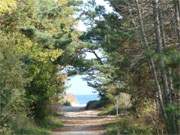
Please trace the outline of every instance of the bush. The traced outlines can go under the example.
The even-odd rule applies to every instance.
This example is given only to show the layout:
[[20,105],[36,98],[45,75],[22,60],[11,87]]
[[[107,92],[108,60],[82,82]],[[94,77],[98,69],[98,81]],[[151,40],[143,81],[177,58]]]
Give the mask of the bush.
[[135,121],[136,120],[128,117],[121,119],[115,124],[112,124],[107,127],[107,135],[117,135],[119,131],[119,134],[128,135],[153,135],[154,133],[153,128],[149,126],[145,125],[142,123],[138,123]]
[[26,88],[26,97],[28,100],[27,102],[30,109],[30,111],[29,116],[31,117],[38,123],[43,120],[47,117],[49,113],[48,109],[48,105],[50,102],[51,98],[59,92],[58,84],[56,78],[56,67],[50,63],[46,63],[38,62],[34,61],[36,62],[30,63],[29,67],[29,76],[33,76],[33,78],[32,80]]
[[[49,104],[51,97],[55,96],[59,91],[59,87],[58,82],[60,82],[56,80],[56,66],[51,63],[36,63],[28,61],[24,61],[22,55],[18,51],[19,46],[20,48],[19,42],[15,39],[25,38],[21,34],[15,33],[8,34],[0,32],[0,92],[0,134],[7,135],[19,135],[23,134],[28,135],[44,135],[49,134],[47,130],[33,125],[33,123],[37,125],[37,124],[42,125],[53,125],[53,123],[48,123],[47,121],[42,124],[42,121],[45,121],[48,115],[48,109],[45,107]],[[36,122],[38,123],[34,123],[34,119]]]
[[66,101],[62,104],[65,106],[71,106],[71,103],[68,101]]
[[[53,129],[61,127],[63,125],[59,118],[54,116],[48,116],[48,117],[41,121],[40,120],[37,127],[37,123],[32,122],[32,121],[27,119],[27,117],[25,118],[21,117],[21,119],[16,120],[14,124],[13,122],[13,127],[12,127],[14,131],[15,135],[50,135],[50,131]],[[18,121],[19,121],[17,126],[16,122],[17,124],[17,120]]]
[[24,95],[24,86],[26,81],[27,80],[23,78],[23,73],[25,72],[21,69],[22,64],[19,59],[20,59],[20,57],[16,50],[17,45],[15,42],[16,35],[14,34],[10,35],[8,34],[0,33],[0,84],[0,134],[13,134],[12,123],[18,121],[16,121],[19,117],[20,116],[24,116],[25,112]]
[[90,109],[98,109],[104,106],[105,104],[103,100],[96,100],[92,101],[89,101],[87,104],[85,109],[89,110]]
[[114,105],[109,105],[104,108],[102,110],[100,114],[101,115],[116,115],[116,107],[115,109]]

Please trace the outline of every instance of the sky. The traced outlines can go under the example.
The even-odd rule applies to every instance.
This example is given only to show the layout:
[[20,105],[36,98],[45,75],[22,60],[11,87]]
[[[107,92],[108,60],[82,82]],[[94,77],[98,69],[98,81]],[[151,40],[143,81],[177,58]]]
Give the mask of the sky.
[[113,12],[113,8],[111,7],[110,6],[108,2],[106,0],[106,2],[103,0],[96,0],[96,4],[99,5],[104,6],[107,12],[111,12],[109,13]]
[[[101,0],[96,0],[96,4],[99,6],[104,6],[106,10],[106,13],[112,13],[113,12],[113,8],[111,7],[107,1]],[[86,31],[87,29],[86,25],[82,22],[84,21],[79,21],[79,22],[76,27],[77,30],[80,31]],[[88,1],[89,0],[83,0],[84,3]]]
[[81,78],[83,78],[83,75],[76,75],[74,76],[69,78],[69,79],[66,83],[67,88],[66,93],[69,93],[75,95],[97,95],[97,93],[95,89],[91,87],[88,86],[86,81],[85,81]]
[[[81,78],[85,77],[81,75],[77,75],[70,77],[66,83],[67,88],[66,93],[69,93],[75,95],[96,95],[99,93],[94,93],[96,90],[93,88],[88,86],[86,81],[85,81]],[[113,12],[112,6],[111,8],[108,3],[108,2],[103,1],[105,0],[96,0],[97,5],[99,5],[104,6],[107,12],[107,13],[112,12]],[[76,27],[77,27],[77,30],[82,31],[86,31],[87,29],[87,28],[83,22],[81,20]],[[87,55],[86,59],[92,59],[96,57],[91,53],[90,53],[85,54]],[[99,52],[98,54],[101,56],[103,55]],[[87,0],[82,0],[85,2],[87,2]]]

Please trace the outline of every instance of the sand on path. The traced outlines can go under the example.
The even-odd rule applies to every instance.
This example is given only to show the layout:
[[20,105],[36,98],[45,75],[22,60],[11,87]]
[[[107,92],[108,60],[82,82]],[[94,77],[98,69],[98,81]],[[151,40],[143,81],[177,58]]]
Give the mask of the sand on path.
[[63,121],[64,125],[63,127],[53,130],[52,135],[104,135],[105,133],[105,125],[113,122],[114,120],[115,122],[115,117],[111,116],[99,116],[97,115],[101,112],[97,110],[84,110],[84,108],[78,107],[63,107],[63,111],[64,113],[62,117],[59,118]]

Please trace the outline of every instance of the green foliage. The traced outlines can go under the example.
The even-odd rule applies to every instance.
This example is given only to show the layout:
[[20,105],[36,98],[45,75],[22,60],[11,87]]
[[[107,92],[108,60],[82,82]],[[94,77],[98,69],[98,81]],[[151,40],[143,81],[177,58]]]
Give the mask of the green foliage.
[[40,127],[48,130],[48,129],[51,130],[62,127],[63,126],[63,122],[56,116],[52,115],[49,115],[47,118],[41,121],[39,121],[39,125]]
[[119,132],[119,134],[132,135],[153,135],[154,133],[152,128],[146,125],[140,124],[141,123],[137,124],[138,123],[134,124],[135,123],[129,120],[131,118],[123,118],[121,119],[120,119],[118,123],[109,125],[107,129],[107,135],[117,135]]
[[[28,99],[27,103],[29,107],[29,116],[33,118],[38,123],[47,117],[49,113],[47,105],[51,103],[51,98],[56,96],[63,91],[63,80],[58,80],[57,71],[57,66],[58,60],[62,55],[65,50],[65,46],[71,43],[71,33],[70,28],[73,23],[72,18],[73,8],[68,6],[67,0],[61,3],[49,0],[49,1],[39,0],[34,2],[31,6],[35,8],[34,9],[30,17],[34,17],[35,21],[31,23],[31,26],[22,27],[21,32],[29,38],[34,44],[31,48],[31,50],[29,53],[30,57],[26,57],[25,61],[27,65],[27,69],[28,73],[27,76],[31,79],[29,83],[26,88],[26,98]],[[38,27],[37,25],[38,22]]]
[[16,0],[1,0],[0,3],[0,15],[4,13],[10,12],[15,9],[16,9],[17,6],[16,3],[17,5]]
[[16,134],[19,135],[36,135],[34,134],[39,135],[49,135],[50,133],[48,130],[39,128],[35,127],[37,128],[34,128],[23,129],[16,131]]
[[[171,123],[167,125],[167,129],[172,126],[175,129],[169,129],[176,132],[177,123],[176,120],[178,116],[177,112],[178,108],[176,105],[169,105],[168,102],[172,102],[177,104],[179,92],[179,53],[179,43],[168,33],[172,33],[178,37],[178,34],[175,33],[171,26],[171,22],[168,18],[170,11],[170,7],[173,7],[178,4],[173,5],[167,1],[163,2],[159,0],[160,13],[161,11],[163,16],[160,20],[159,18],[162,35],[160,37],[156,37],[155,29],[151,24],[157,25],[153,17],[151,5],[153,6],[152,2],[142,0],[134,1],[134,2],[126,0],[107,0],[116,12],[107,14],[104,11],[103,7],[95,7],[96,5],[93,0],[90,4],[94,7],[87,12],[87,17],[93,24],[89,31],[84,34],[81,39],[92,44],[91,46],[87,46],[88,49],[93,50],[99,49],[103,50],[106,60],[99,64],[94,64],[95,73],[90,73],[90,85],[96,88],[102,98],[106,97],[113,104],[117,95],[121,92],[124,92],[130,94],[133,105],[132,109],[134,114],[138,115],[145,112],[147,113],[151,108],[154,110],[161,110],[159,119],[163,124]],[[149,134],[142,130],[130,125],[126,122],[125,124],[129,134]],[[164,104],[168,119],[163,119],[163,110],[160,105],[159,97],[162,96],[162,104]],[[105,109],[105,114],[114,113],[114,107]],[[165,41],[165,43],[161,45],[154,39],[162,38],[162,42]],[[158,92],[157,87],[161,89],[161,94],[157,95]],[[148,45],[144,45],[143,40],[147,40]],[[168,8],[164,10],[164,3]],[[148,102],[148,108],[144,107]],[[157,75],[157,79],[155,77],[154,71]],[[159,103],[159,105],[155,105],[154,102]],[[144,27],[139,24],[143,23]],[[138,19],[142,16],[142,20]],[[154,123],[158,123],[157,119]],[[99,20],[95,18],[101,18]],[[142,29],[139,29],[140,25]],[[114,134],[118,134],[115,131]],[[157,51],[159,49],[162,51]],[[148,12],[145,10],[148,9]]]
[[20,113],[25,114],[24,97],[24,86],[26,82],[23,77],[24,72],[22,68],[21,67],[22,63],[20,61],[20,56],[16,51],[16,49],[17,45],[15,41],[16,37],[16,34],[12,34],[4,35],[6,34],[1,32],[0,35],[0,43],[1,41],[0,48],[0,77],[1,75],[0,84],[0,129],[0,133],[7,133],[5,132],[12,134],[12,122],[16,120],[20,114]]
[[[102,109],[102,112],[98,115],[116,115],[116,109],[114,105],[110,105],[106,106],[106,107]],[[119,111],[120,113],[120,110]]]
[[[75,21],[73,17],[75,3],[70,0],[61,1],[43,0],[27,0],[23,1],[9,0],[2,0],[0,3],[0,19],[1,17],[0,26],[0,49],[0,100],[0,134],[10,135],[14,134],[21,135],[19,134],[34,135],[34,134],[41,135],[49,134],[47,129],[51,129],[61,125],[63,125],[53,118],[48,118],[50,111],[48,106],[55,100],[64,89],[64,79],[62,75],[58,74],[58,67],[59,59],[66,50],[67,46],[71,44],[70,48],[77,42],[75,40],[78,36],[74,34],[73,27]],[[44,127],[42,129],[32,125],[33,121],[37,125]]]
[[[15,129],[15,134],[20,135],[50,135],[51,133],[50,129],[51,130],[52,130],[56,128],[58,128],[62,126],[62,122],[60,121],[58,117],[53,116],[49,116],[44,120],[42,120],[39,124],[39,126],[34,126],[37,124],[32,122],[33,121],[29,121],[25,120],[25,122],[26,123],[20,123],[24,125],[22,126],[21,124],[21,128],[17,128],[18,125],[13,125],[14,131]],[[25,118],[21,118],[21,119],[18,120],[20,121],[24,120],[24,119]]]
[[[58,88],[58,84],[56,78],[56,67],[50,63],[45,63],[47,64],[41,63],[36,62],[29,65],[29,72],[30,78],[32,74],[33,76],[33,77],[31,81],[26,87],[26,98],[28,99],[29,103],[30,115],[36,120],[43,120],[48,114],[47,110],[47,106],[50,101],[50,98],[60,92]],[[38,72],[33,72],[36,71]]]
[[[165,106],[165,112],[168,118],[166,123],[174,125],[175,120],[179,113],[178,105],[176,105],[178,93],[180,87],[179,76],[180,53],[174,46],[174,30],[170,32],[170,26],[167,18],[164,31],[167,38],[167,46],[160,53],[155,50],[156,43],[151,25],[147,22],[152,22],[150,12],[147,12],[147,17],[143,15],[143,21],[146,20],[148,27],[145,28],[145,33],[149,34],[148,41],[150,44],[150,50],[146,51],[147,49],[141,46],[140,37],[142,36],[134,25],[137,25],[137,10],[131,2],[126,0],[109,0],[110,4],[114,7],[116,13],[106,14],[105,10],[102,6],[96,7],[95,1],[89,1],[86,7],[89,11],[85,11],[87,22],[92,28],[80,38],[85,42],[79,41],[80,32],[76,32],[74,26],[77,22],[73,16],[80,1],[78,0],[0,0],[0,95],[0,134],[11,135],[11,134],[44,135],[48,134],[47,130],[62,125],[53,118],[48,118],[50,111],[48,106],[58,100],[58,95],[64,91],[64,76],[59,74],[58,67],[63,68],[64,66],[71,65],[82,72],[89,71],[90,78],[88,84],[97,89],[101,97],[101,101],[93,101],[88,103],[87,108],[96,108],[109,105],[104,114],[114,114],[115,110],[114,105],[115,101],[114,97],[122,92],[132,95],[133,106],[135,114],[139,112],[144,113],[151,112],[151,105],[155,106],[152,102],[157,101],[155,85],[151,70],[149,59],[150,57],[155,61],[158,79],[163,90],[168,92],[163,84],[165,79],[162,79],[167,71],[167,81],[172,93],[168,94],[172,96],[172,103],[163,99]],[[152,128],[138,123],[131,123],[131,121],[124,119],[110,128],[109,134],[117,134],[117,129],[123,134],[152,134]],[[97,59],[91,60],[85,60],[84,52],[90,52],[95,54]],[[97,50],[102,50],[104,57],[104,60],[96,55]],[[172,7],[161,11],[166,15]],[[43,128],[38,128],[32,125],[33,121]],[[152,5],[142,1],[143,5]],[[148,110],[144,105],[148,102]],[[142,11],[151,9],[145,7]],[[165,92],[162,98],[167,97]],[[77,73],[76,71],[69,74],[70,75]],[[96,18],[104,18],[97,21]],[[165,3],[167,6],[172,3]],[[122,19],[118,14],[123,15]],[[163,15],[162,19],[165,19]]]
[[94,109],[98,109],[104,107],[105,102],[106,102],[108,101],[99,100],[95,100],[93,101],[89,101],[86,106],[86,109],[89,110]]
[[71,103],[68,101],[66,101],[62,104],[65,106],[71,106]]

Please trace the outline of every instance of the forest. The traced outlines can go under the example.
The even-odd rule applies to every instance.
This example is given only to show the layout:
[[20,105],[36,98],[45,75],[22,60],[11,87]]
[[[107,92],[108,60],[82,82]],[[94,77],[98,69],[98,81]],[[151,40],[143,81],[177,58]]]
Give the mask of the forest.
[[[61,127],[65,124],[61,118],[61,112],[54,112],[51,106],[59,104],[59,108],[66,104],[63,100],[66,89],[65,83],[69,77],[78,74],[84,74],[89,75],[85,79],[90,87],[93,87],[98,93],[100,99],[96,101],[91,101],[87,104],[86,109],[92,109],[100,111],[98,118],[106,117],[111,115],[117,120],[102,126],[105,133],[96,135],[179,135],[180,133],[180,0],[104,0],[113,10],[110,14],[105,7],[97,4],[97,0],[0,0],[0,135],[61,135],[52,131]],[[85,31],[78,30],[77,26],[80,20],[86,27]],[[90,60],[85,57],[88,52],[92,54],[96,57]],[[66,69],[66,73],[61,72]],[[77,133],[75,135],[82,135]]]

